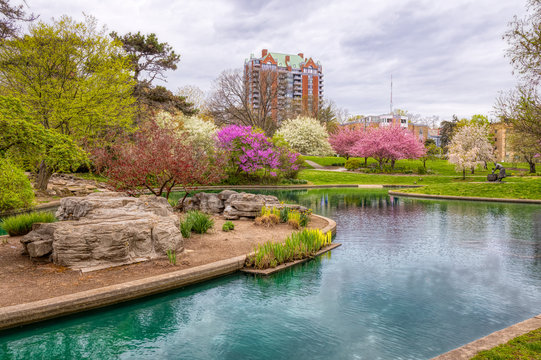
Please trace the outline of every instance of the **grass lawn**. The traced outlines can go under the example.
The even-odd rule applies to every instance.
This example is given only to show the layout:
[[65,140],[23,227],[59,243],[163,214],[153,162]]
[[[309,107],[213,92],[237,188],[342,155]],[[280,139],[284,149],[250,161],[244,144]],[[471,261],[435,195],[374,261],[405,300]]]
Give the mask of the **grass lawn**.
[[530,360],[537,359],[541,359],[541,328],[513,339],[507,343],[485,351],[480,352],[471,360],[507,360],[526,359]]
[[[427,170],[431,171],[434,175],[458,176],[462,174],[456,172],[454,166],[446,160],[430,160],[426,162]],[[323,166],[332,166],[336,164],[345,165],[346,159],[342,157],[327,157],[307,156],[303,156],[303,160],[309,160]],[[395,167],[396,172],[412,171],[416,173],[423,164],[421,160],[400,160],[396,162]],[[502,163],[503,166],[507,168],[516,168],[529,169],[528,163]],[[487,170],[483,169],[475,169],[475,175],[482,175],[486,176],[494,166],[494,164],[489,162]],[[369,158],[368,161],[368,165],[377,164],[376,160]],[[518,173],[520,171],[513,170],[508,170],[507,174]],[[359,159],[364,165],[364,158],[356,158]]]
[[412,189],[402,189],[401,192],[410,193],[416,193],[436,195],[468,196],[477,197],[502,198],[529,199],[541,199],[541,177],[534,178],[526,177],[519,181],[515,178],[513,182],[501,183],[458,183],[436,184],[429,185],[425,187]]

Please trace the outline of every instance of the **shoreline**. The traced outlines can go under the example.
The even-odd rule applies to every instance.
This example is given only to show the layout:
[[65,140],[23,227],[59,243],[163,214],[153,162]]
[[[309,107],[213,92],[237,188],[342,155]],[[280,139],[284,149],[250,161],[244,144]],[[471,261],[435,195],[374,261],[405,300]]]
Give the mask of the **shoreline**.
[[521,203],[536,204],[541,204],[541,200],[533,199],[500,198],[474,197],[463,196],[443,195],[422,194],[418,193],[406,193],[398,191],[393,191],[389,190],[389,195],[408,197],[421,198],[431,199],[454,200],[476,201],[495,202]]

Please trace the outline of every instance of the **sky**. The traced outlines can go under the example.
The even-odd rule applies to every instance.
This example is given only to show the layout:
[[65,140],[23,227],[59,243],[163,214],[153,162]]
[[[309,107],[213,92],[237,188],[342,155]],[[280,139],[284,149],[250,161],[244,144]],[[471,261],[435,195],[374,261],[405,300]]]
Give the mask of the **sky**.
[[322,64],[324,75],[324,96],[353,115],[375,115],[389,112],[391,73],[393,80],[393,106],[426,117],[436,115],[442,120],[450,119],[453,114],[463,117],[479,114],[491,115],[498,92],[512,89],[516,83],[509,60],[504,56],[507,45],[502,37],[514,15],[524,16],[526,0],[310,0],[252,0],[225,0],[221,1],[199,0],[107,0],[27,0],[29,11],[40,15],[40,20],[47,22],[63,14],[83,21],[83,13],[95,16],[100,24],[121,34],[129,32],[156,33],[160,41],[168,42],[181,57],[177,71],[168,72],[165,86],[174,91],[185,85],[195,85],[205,91],[211,91],[214,81],[223,70],[241,68],[251,53],[260,56],[262,48],[274,52],[297,54],[301,52]]

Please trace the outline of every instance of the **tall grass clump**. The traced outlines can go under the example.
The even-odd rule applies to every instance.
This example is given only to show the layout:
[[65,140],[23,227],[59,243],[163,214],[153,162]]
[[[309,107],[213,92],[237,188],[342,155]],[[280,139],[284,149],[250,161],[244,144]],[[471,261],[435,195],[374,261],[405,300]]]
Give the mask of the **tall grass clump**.
[[289,213],[290,209],[286,206],[284,206],[284,207],[280,209],[280,216],[279,216],[281,224],[282,223],[287,223],[287,222],[289,218]]
[[31,213],[26,213],[13,216],[3,219],[0,223],[0,227],[5,231],[11,236],[20,236],[28,234],[32,229],[32,225],[35,223],[49,223],[58,221],[52,212],[33,212]]
[[203,234],[207,232],[211,228],[212,228],[214,224],[214,220],[208,215],[200,211],[192,210],[187,213],[185,223],[191,224],[191,231],[199,234]]
[[329,232],[325,234],[320,229],[306,229],[290,235],[283,244],[277,243],[273,243],[269,241],[259,246],[256,250],[254,255],[247,258],[246,265],[259,269],[263,269],[275,267],[281,264],[314,256],[317,251],[326,246],[331,244],[333,235]]

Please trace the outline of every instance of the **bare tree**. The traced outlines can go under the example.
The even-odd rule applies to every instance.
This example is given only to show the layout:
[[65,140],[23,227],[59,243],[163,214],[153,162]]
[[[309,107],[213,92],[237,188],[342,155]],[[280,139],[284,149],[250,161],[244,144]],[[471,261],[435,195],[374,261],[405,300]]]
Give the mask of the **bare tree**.
[[528,134],[536,138],[541,142],[541,99],[535,86],[521,85],[515,89],[501,95],[497,100],[495,108],[498,115],[504,122],[512,123],[515,131],[521,133]]
[[226,70],[216,79],[213,88],[208,104],[210,112],[218,125],[224,124],[228,125],[234,124],[261,128],[269,136],[273,134],[285,108],[285,83],[280,73],[272,70],[259,70],[252,79],[240,70]]
[[31,14],[27,15],[24,11],[23,5],[13,6],[9,4],[9,0],[0,0],[0,41],[14,36],[18,34],[19,28],[19,22],[22,21],[27,22],[35,20],[38,16]]

